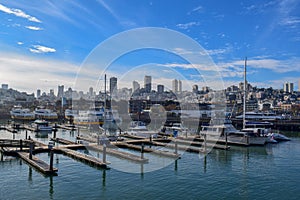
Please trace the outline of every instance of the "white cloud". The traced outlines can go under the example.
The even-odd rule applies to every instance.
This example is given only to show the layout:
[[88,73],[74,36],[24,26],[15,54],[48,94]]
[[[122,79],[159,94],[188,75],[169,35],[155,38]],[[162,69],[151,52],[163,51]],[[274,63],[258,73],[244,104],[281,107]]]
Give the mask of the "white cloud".
[[23,45],[25,43],[21,42],[17,42],[18,45]]
[[28,49],[31,51],[29,52],[36,53],[51,53],[56,52],[56,49],[44,46],[38,45],[33,45],[33,48]]
[[178,28],[186,30],[187,29],[194,26],[198,26],[201,24],[198,22],[188,22],[190,23],[181,24],[177,24],[176,27],[178,27]]
[[66,88],[73,86],[79,66],[68,62],[53,60],[37,59],[31,56],[23,56],[19,54],[8,54],[4,52],[0,52],[0,64],[1,62],[0,70],[1,68],[0,79],[1,81],[9,84],[12,88],[27,92],[35,92],[38,88],[42,90],[47,92],[51,89],[56,89],[58,85],[64,84]]
[[32,30],[36,31],[43,30],[42,28],[34,26],[25,26],[26,28]]
[[1,4],[0,5],[0,11],[2,11],[8,14],[12,14],[18,17],[24,18],[29,20],[29,21],[41,23],[41,21],[35,17],[31,16],[27,14],[23,11],[19,9],[9,8]]

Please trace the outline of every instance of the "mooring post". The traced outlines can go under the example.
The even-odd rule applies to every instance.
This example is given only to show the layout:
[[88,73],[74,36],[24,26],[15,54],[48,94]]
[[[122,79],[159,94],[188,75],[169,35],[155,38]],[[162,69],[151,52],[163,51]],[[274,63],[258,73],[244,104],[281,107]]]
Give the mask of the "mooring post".
[[175,152],[173,153],[177,154],[178,152],[178,144],[176,138],[175,141]]
[[225,133],[225,140],[226,150],[228,148],[228,144],[227,133]]
[[23,148],[22,139],[20,139],[20,150],[21,152]]
[[80,136],[80,128],[78,126],[77,131],[77,136]]
[[56,134],[57,130],[56,126],[57,126],[56,123],[53,131],[53,138],[56,138]]
[[54,152],[51,148],[50,153],[50,171],[53,171],[53,162]]
[[103,162],[106,163],[106,144],[103,144]]
[[152,142],[152,136],[151,134],[149,138],[150,142],[151,144]]
[[142,143],[141,148],[141,159],[144,159],[144,143]]
[[27,140],[28,133],[26,129],[25,134],[25,139]]
[[208,135],[204,134],[204,150],[206,154],[206,145],[207,147],[206,140],[206,136]]
[[33,147],[33,142],[30,142],[29,147],[30,148],[29,151],[29,159],[32,159]]

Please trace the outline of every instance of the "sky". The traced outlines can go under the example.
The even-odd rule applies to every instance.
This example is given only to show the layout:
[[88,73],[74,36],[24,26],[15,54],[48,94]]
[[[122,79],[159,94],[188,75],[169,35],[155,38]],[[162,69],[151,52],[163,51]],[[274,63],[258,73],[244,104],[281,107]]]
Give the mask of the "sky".
[[152,75],[153,88],[158,84],[164,84],[167,88],[171,88],[171,82],[174,78],[183,80],[183,89],[192,90],[192,85],[196,84],[200,87],[207,85],[214,88],[215,83],[220,83],[217,87],[226,87],[243,81],[244,60],[247,56],[247,79],[253,86],[264,87],[282,88],[284,82],[293,82],[296,90],[300,76],[300,0],[249,0],[245,1],[193,0],[182,1],[176,0],[152,1],[130,0],[126,1],[120,0],[92,0],[86,1],[72,0],[57,1],[21,0],[17,1],[7,0],[0,0],[0,83],[8,83],[10,88],[31,93],[39,89],[46,92],[53,88],[57,93],[57,85],[88,91],[91,86],[97,90],[101,90],[104,74],[117,77],[119,81],[118,87],[132,87],[132,81],[137,80],[143,86],[144,75]]

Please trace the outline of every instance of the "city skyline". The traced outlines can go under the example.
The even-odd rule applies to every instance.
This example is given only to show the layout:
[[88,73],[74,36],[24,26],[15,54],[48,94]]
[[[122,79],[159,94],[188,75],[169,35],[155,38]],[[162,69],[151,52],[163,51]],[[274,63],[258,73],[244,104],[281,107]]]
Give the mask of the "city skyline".
[[[144,27],[161,27],[170,29],[186,35],[199,43],[206,51],[218,68],[224,82],[224,88],[232,85],[236,85],[243,80],[243,59],[248,56],[248,72],[247,79],[253,86],[264,87],[282,88],[283,83],[288,82],[294,83],[294,91],[299,90],[300,64],[300,57],[298,48],[300,41],[299,35],[300,25],[300,3],[294,0],[276,1],[233,1],[229,4],[225,2],[207,1],[200,2],[190,1],[184,3],[171,1],[152,1],[148,2],[134,1],[135,7],[123,1],[90,1],[86,3],[78,1],[49,2],[31,1],[9,1],[5,0],[0,3],[1,30],[0,35],[0,64],[1,72],[0,77],[1,83],[6,83],[13,88],[30,93],[35,92],[39,88],[44,91],[56,89],[58,85],[63,85],[67,88],[75,85],[77,73],[84,64],[85,60],[97,45],[114,35],[127,30]],[[142,52],[135,52],[121,57],[113,63],[115,69],[123,69],[112,71],[108,76],[113,77],[118,77],[122,80],[124,74],[131,75],[129,70],[135,67],[154,67],[152,78],[157,81],[153,87],[159,84],[171,87],[171,81],[180,77],[168,77],[167,69],[176,70],[186,78],[183,90],[191,90],[193,85],[205,86],[204,82],[199,82],[189,75],[191,64],[200,69],[206,68],[196,63],[186,63],[179,57],[190,53],[189,49],[175,48],[177,55],[172,55],[158,51]],[[135,73],[133,80],[121,82],[126,87],[132,87],[132,81],[135,80],[142,84],[144,76],[140,73]],[[101,79],[101,72],[96,76]],[[83,85],[88,89],[91,85]],[[92,86],[96,89],[96,84]]]

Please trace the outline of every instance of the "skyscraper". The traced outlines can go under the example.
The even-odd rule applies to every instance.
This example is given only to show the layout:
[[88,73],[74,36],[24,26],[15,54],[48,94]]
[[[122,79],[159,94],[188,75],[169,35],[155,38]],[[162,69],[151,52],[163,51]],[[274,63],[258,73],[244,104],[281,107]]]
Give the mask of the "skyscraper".
[[178,91],[178,80],[176,79],[175,78],[172,82],[172,91],[173,93],[177,93]]
[[144,79],[144,87],[146,92],[149,93],[151,92],[151,85],[152,77],[150,76],[145,76]]
[[116,92],[117,88],[117,78],[115,77],[111,77],[110,80],[110,85],[109,90],[111,96],[115,90]]
[[182,91],[182,84],[181,80],[174,79],[172,82],[172,91],[175,93],[181,93]]
[[133,92],[134,92],[140,89],[140,85],[137,81],[133,81]]
[[163,93],[164,91],[164,85],[157,85],[157,92],[159,93]]
[[39,89],[37,89],[37,96],[35,97],[39,98],[41,95],[41,90]]
[[58,92],[57,96],[58,98],[62,98],[64,95],[64,85],[60,85],[62,86],[58,86]]
[[284,82],[284,86],[283,89],[285,93],[293,93],[294,89],[294,84],[292,83],[286,82],[285,84]]

